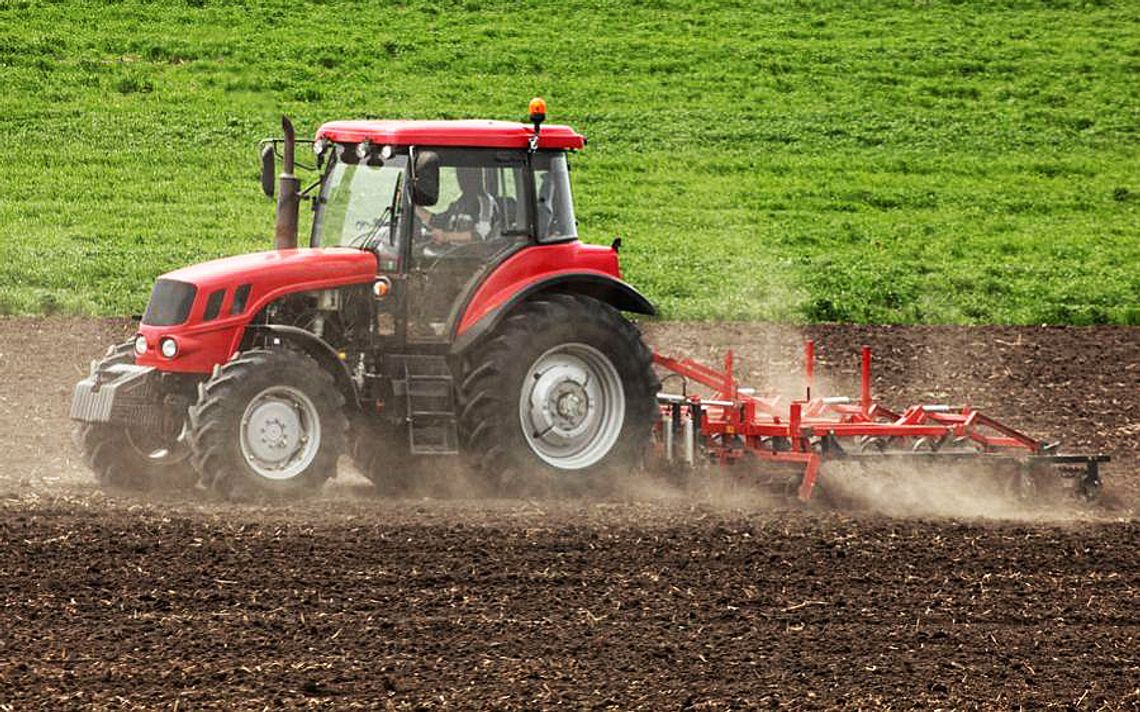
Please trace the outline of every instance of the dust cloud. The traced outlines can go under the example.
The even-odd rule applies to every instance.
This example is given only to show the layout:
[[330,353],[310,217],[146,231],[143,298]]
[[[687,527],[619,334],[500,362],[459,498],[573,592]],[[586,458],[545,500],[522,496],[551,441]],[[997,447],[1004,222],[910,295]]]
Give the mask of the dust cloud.
[[944,464],[918,467],[911,463],[882,461],[870,463],[829,463],[822,469],[819,485],[823,497],[833,506],[849,510],[866,510],[896,518],[938,518],[1028,521],[1067,521],[1086,518],[1090,513],[1067,488],[1061,488],[1059,476],[1056,490],[1026,491],[1015,468],[998,469],[978,466]]

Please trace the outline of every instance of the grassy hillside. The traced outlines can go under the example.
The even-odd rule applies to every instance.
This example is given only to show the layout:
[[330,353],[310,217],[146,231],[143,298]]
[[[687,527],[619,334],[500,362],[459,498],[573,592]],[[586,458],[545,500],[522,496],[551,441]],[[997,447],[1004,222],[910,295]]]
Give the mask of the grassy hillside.
[[118,314],[141,311],[154,275],[185,263],[269,246],[273,211],[256,186],[256,140],[276,132],[283,111],[307,134],[325,119],[364,117],[521,117],[531,95],[547,97],[553,121],[573,124],[591,139],[574,164],[581,231],[592,242],[624,237],[627,277],[660,304],[667,317],[889,322],[1140,323],[1140,5],[1133,2],[884,2],[842,3],[654,1],[640,2],[281,2],[91,3],[0,0],[0,176],[0,313],[72,311]]

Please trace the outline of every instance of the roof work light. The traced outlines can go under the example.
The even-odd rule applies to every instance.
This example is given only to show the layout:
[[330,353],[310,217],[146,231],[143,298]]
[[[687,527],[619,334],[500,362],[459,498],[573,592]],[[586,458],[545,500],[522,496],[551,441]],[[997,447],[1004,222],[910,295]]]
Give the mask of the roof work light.
[[538,132],[540,124],[545,120],[547,107],[544,99],[540,97],[535,97],[530,101],[528,110],[529,116],[529,120],[534,124],[536,133]]
[[528,109],[529,115],[529,119],[533,124],[534,128],[534,132],[529,141],[529,148],[532,153],[537,149],[540,127],[546,116],[546,101],[540,97],[535,97],[530,101]]

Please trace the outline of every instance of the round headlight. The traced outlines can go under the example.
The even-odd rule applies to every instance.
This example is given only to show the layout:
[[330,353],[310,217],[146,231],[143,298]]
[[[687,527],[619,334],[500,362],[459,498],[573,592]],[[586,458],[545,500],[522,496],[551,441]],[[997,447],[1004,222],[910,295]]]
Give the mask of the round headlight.
[[134,349],[137,355],[141,355],[145,354],[147,350],[147,342],[145,336],[140,334],[135,337],[134,344]]
[[160,345],[160,350],[163,356],[168,359],[174,358],[178,352],[177,342],[172,338],[167,337],[161,340]]
[[372,146],[369,140],[366,139],[357,144],[356,149],[356,155],[358,159],[363,160],[367,159],[371,151]]

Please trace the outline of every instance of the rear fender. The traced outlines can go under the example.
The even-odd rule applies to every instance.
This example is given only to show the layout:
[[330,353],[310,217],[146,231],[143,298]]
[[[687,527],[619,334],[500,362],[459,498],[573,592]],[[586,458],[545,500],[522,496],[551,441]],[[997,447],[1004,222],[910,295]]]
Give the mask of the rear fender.
[[619,310],[652,316],[656,314],[656,309],[652,303],[632,286],[619,279],[600,273],[563,273],[529,284],[518,291],[509,299],[483,314],[479,319],[456,335],[450,351],[454,354],[461,353],[495,330],[501,320],[521,303],[545,293],[564,293],[585,295],[606,303]]
[[266,325],[250,325],[246,330],[246,336],[261,335],[278,340],[307,354],[332,375],[337,386],[344,396],[348,407],[354,409],[359,407],[358,391],[345,363],[340,359],[336,350],[325,341],[309,331],[293,326],[270,324]]

